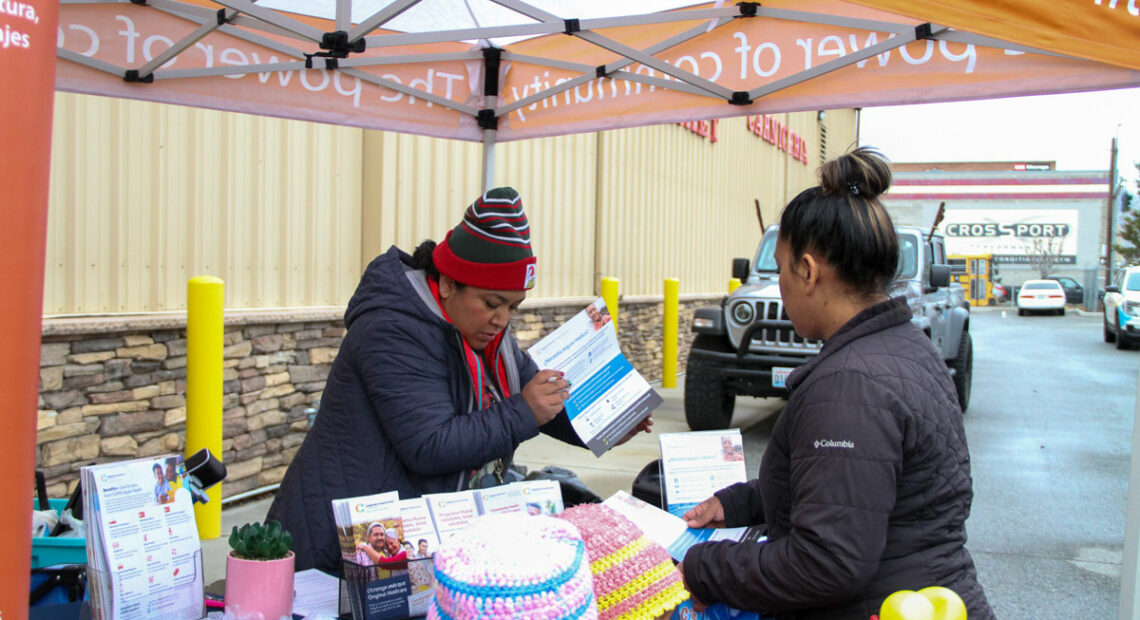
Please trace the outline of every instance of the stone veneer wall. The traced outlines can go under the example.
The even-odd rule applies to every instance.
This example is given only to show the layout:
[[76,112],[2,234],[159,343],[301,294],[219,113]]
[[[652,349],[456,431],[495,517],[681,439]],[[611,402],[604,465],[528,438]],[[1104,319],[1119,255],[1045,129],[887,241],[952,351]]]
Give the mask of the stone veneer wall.
[[[185,450],[186,329],[184,315],[156,316],[44,320],[37,441],[37,468],[45,472],[50,497],[65,497],[74,487],[80,466]],[[325,380],[345,332],[342,319],[343,308],[275,312],[227,313],[225,321],[223,387],[223,459],[228,471],[222,494],[226,497],[279,482],[309,429],[309,413],[321,397]],[[661,380],[663,304],[659,298],[623,299],[619,310],[620,343],[631,363],[650,381]],[[590,299],[540,301],[524,304],[511,323],[516,337],[525,349],[581,309]],[[709,296],[683,299],[680,305],[678,368],[682,373],[692,337],[690,327],[694,308],[716,302]]]

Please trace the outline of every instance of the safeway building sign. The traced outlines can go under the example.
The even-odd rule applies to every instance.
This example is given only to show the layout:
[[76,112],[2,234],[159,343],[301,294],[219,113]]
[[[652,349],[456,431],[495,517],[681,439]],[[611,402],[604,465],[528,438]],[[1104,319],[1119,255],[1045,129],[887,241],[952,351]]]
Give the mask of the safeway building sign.
[[945,237],[947,253],[958,255],[993,254],[995,263],[1014,264],[1026,264],[1035,243],[1057,248],[1060,254],[1054,264],[1076,264],[1078,215],[1078,210],[1002,210],[954,209],[947,211],[940,228]]

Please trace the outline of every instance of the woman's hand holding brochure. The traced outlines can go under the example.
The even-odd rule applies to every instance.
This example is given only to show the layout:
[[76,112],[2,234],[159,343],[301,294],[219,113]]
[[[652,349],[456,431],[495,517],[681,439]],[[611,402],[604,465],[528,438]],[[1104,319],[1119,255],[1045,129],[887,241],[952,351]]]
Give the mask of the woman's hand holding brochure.
[[690,528],[703,528],[710,527],[719,528],[725,526],[724,508],[720,500],[714,495],[683,514],[682,518]]

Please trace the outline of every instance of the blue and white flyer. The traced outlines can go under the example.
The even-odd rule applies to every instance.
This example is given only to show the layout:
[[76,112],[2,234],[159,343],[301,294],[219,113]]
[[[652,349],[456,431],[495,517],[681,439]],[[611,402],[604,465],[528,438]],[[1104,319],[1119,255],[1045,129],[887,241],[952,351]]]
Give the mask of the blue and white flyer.
[[560,370],[571,384],[569,398],[564,404],[575,431],[590,450],[599,457],[619,441],[664,401],[633,367],[622,353],[610,315],[603,299],[599,298],[530,348],[529,352],[540,368]]
[[661,462],[665,504],[669,512],[679,517],[718,491],[733,484],[747,480],[741,433],[739,429],[733,428],[724,430],[660,434]]

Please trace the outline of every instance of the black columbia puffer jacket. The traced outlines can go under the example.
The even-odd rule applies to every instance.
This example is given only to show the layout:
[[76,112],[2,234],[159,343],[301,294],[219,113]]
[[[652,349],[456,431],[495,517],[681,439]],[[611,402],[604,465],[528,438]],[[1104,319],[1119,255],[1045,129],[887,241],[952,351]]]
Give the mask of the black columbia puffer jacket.
[[970,620],[988,620],[994,618],[965,545],[965,526],[972,500],[970,462],[961,413],[948,369],[926,336],[910,322],[911,312],[901,296],[864,310],[828,339],[817,357],[788,376],[791,397],[776,424],[756,479],[718,491],[729,527],[767,523],[769,541],[763,544],[719,542],[696,545],[687,552],[683,567],[687,584],[700,601],[775,614],[779,620],[832,619],[868,620],[890,593],[938,585],[953,589],[966,603]]
[[534,362],[506,333],[499,348],[507,370],[511,397],[484,410],[477,411],[458,330],[444,319],[421,271],[412,270],[410,256],[394,247],[370,262],[344,316],[348,330],[327,379],[317,418],[287,471],[266,518],[278,519],[293,536],[296,570],[316,568],[335,574],[339,569],[339,547],[330,500],[396,490],[401,499],[467,488],[471,471],[497,458],[509,459],[518,445],[541,432],[580,446],[564,412],[540,429],[520,390],[538,370]]

